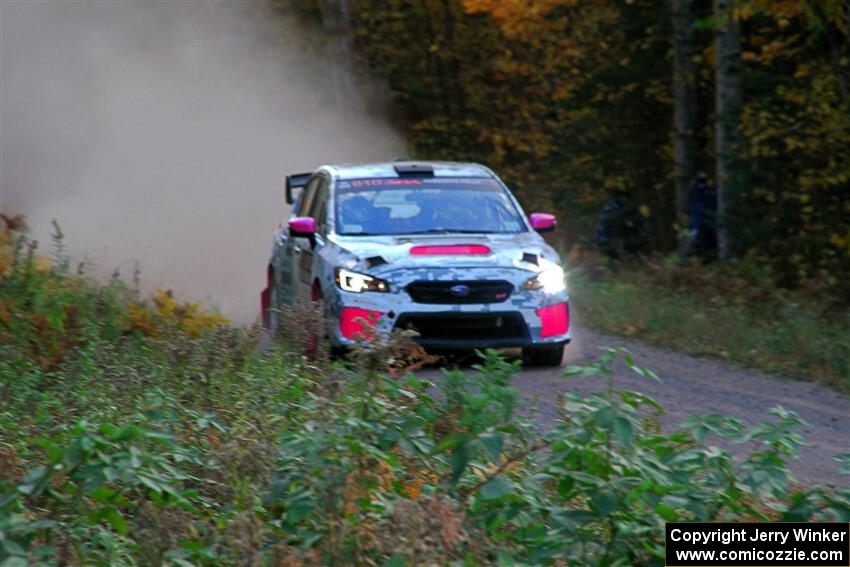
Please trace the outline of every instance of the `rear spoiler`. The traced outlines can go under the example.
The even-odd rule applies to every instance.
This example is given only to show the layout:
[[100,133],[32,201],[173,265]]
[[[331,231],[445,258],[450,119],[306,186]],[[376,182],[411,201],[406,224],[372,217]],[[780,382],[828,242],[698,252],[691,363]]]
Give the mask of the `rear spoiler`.
[[294,189],[302,189],[307,183],[312,173],[299,173],[286,176],[285,181],[285,197],[287,205],[292,205],[295,199],[293,192]]

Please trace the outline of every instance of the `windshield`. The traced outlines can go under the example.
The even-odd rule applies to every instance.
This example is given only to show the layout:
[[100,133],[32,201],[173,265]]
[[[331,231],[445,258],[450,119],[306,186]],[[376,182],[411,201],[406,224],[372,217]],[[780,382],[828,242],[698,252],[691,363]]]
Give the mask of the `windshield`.
[[341,235],[391,235],[429,233],[516,233],[527,230],[521,216],[507,192],[497,181],[491,178],[466,178],[426,177],[422,178],[377,178],[338,181],[336,191],[336,232]]

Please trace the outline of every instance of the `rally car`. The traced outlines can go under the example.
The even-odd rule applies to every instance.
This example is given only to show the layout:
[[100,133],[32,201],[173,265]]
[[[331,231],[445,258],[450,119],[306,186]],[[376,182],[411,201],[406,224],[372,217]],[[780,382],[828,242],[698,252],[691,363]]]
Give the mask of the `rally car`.
[[527,364],[560,366],[565,346],[571,339],[570,312],[564,272],[558,255],[538,233],[554,230],[556,217],[543,213],[525,214],[505,184],[489,168],[473,163],[399,161],[364,165],[325,165],[308,174],[290,175],[286,180],[286,201],[292,206],[290,215],[276,230],[267,272],[267,287],[262,294],[263,321],[271,330],[282,324],[279,305],[299,301],[320,302],[327,324],[326,335],[333,346],[342,347],[399,329],[414,329],[416,341],[427,348],[454,349],[521,347]]

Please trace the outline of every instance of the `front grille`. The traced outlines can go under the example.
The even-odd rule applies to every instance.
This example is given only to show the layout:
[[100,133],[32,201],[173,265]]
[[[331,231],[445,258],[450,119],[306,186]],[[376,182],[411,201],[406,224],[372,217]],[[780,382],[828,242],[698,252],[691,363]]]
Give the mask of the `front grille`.
[[419,281],[409,284],[406,289],[414,302],[426,304],[476,304],[499,303],[506,301],[510,296],[513,289],[513,284],[503,280],[480,280],[478,281]]
[[399,316],[395,328],[416,330],[419,334],[418,340],[474,340],[513,339],[522,340],[528,338],[527,328],[520,313],[515,312],[463,313],[450,312],[446,313],[425,313],[403,314]]

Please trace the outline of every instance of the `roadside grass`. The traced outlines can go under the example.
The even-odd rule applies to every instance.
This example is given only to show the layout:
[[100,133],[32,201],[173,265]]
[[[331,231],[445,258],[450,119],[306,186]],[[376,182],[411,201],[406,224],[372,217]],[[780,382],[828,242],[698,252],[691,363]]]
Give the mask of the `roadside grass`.
[[682,351],[689,354],[718,357],[740,365],[792,378],[824,382],[845,395],[850,393],[850,311],[818,305],[816,292],[807,297],[803,292],[790,293],[773,288],[757,275],[744,272],[721,272],[711,267],[666,265],[659,262],[646,262],[609,269],[597,263],[592,268],[571,270],[569,278],[577,319],[589,327]]
[[[0,566],[58,565],[307,566],[334,565],[417,566],[630,565],[662,562],[665,521],[850,521],[850,489],[797,485],[786,466],[803,440],[795,431],[804,423],[792,412],[774,407],[773,419],[753,424],[717,415],[690,417],[676,432],[660,434],[654,417],[664,409],[645,396],[612,388],[612,366],[619,360],[649,380],[653,373],[635,366],[628,351],[609,348],[589,366],[565,368],[565,376],[596,375],[610,385],[603,393],[586,396],[570,393],[559,402],[562,420],[543,434],[524,416],[511,381],[519,366],[489,351],[473,372],[447,369],[444,379],[432,382],[416,378],[417,352],[406,335],[360,345],[345,363],[303,356],[291,346],[308,342],[302,337],[274,337],[267,349],[258,350],[259,329],[235,328],[192,303],[178,303],[168,292],[146,299],[117,279],[103,285],[70,271],[60,249],[54,262],[43,261],[32,245],[6,228],[0,248]],[[715,436],[757,447],[743,459],[710,445]],[[836,458],[850,471],[850,453]]]

